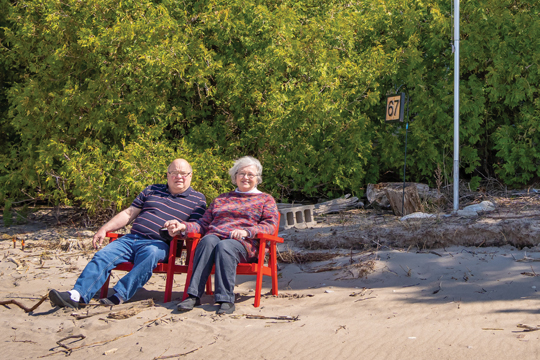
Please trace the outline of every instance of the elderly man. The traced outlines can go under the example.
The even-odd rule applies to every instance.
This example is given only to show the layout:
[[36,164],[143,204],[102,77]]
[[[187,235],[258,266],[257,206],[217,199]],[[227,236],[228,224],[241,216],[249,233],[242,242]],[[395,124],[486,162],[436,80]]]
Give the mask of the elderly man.
[[49,293],[49,298],[52,304],[61,307],[69,307],[77,309],[80,303],[87,304],[94,295],[103,285],[111,272],[118,264],[128,261],[134,264],[134,268],[114,285],[115,294],[99,301],[105,305],[117,305],[130,299],[150,278],[157,263],[167,258],[169,247],[160,234],[160,229],[168,220],[194,221],[202,217],[206,208],[206,200],[204,195],[194,190],[190,187],[192,176],[192,168],[186,160],[176,159],[168,166],[167,184],[158,184],[149,186],[141,192],[133,202],[130,207],[120,212],[98,230],[93,239],[94,248],[98,249],[102,244],[107,232],[115,231],[134,221],[130,234],[124,236],[106,246],[95,254],[93,258],[85,268],[71,291],[61,292],[53,289]]

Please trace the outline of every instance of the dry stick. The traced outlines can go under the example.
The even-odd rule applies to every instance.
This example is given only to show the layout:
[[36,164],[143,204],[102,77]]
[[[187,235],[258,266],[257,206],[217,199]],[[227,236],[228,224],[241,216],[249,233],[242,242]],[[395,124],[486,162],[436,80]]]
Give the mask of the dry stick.
[[519,259],[519,260],[514,257],[513,254],[512,255],[513,257],[516,262],[536,262],[540,261],[540,259],[534,258],[532,258],[525,256],[521,259]]
[[513,216],[485,216],[486,218],[497,219],[505,219],[503,220],[510,219],[515,219],[531,217],[536,217],[539,215],[537,214],[529,214],[531,215]]
[[12,340],[12,342],[30,343],[37,344],[35,341],[29,340]]
[[[73,350],[77,350],[82,348],[97,345],[102,345],[119,339],[125,337],[132,335],[134,334],[132,333],[124,335],[123,335],[110,340],[106,340],[93,343],[72,348],[70,348],[69,352],[72,352]],[[61,350],[45,355],[40,356],[37,358],[42,358],[54,355],[60,353],[67,353],[67,351],[65,350]]]
[[145,322],[142,327],[140,327],[137,331],[137,332],[146,327],[148,327],[150,326],[157,321],[166,316],[168,315],[166,314],[162,316],[152,320]]
[[244,314],[243,316],[247,319],[256,319],[275,320],[298,321],[299,320],[299,316],[270,316],[254,315]]
[[516,327],[526,329],[522,331],[526,332],[536,331],[540,330],[540,327],[535,327],[523,324],[518,324]]
[[[172,355],[162,356],[156,357],[152,360],[159,360],[173,358],[178,357],[185,356],[189,354],[193,353],[204,347],[204,345],[201,346],[185,353],[176,354]],[[217,337],[215,337],[215,340],[207,345],[208,346],[215,344],[217,341]]]
[[417,286],[421,284],[419,283],[415,283],[417,284],[406,285],[402,286],[403,288]]
[[8,299],[21,299],[32,300],[36,300],[41,299],[41,297],[29,296],[7,296]]
[[15,300],[1,301],[0,304],[5,306],[11,304],[17,305],[27,313],[34,311],[34,310],[38,307],[48,298],[48,294],[42,297],[35,305],[30,308],[28,308],[19,302]]
[[410,270],[406,271],[401,264],[398,266],[400,266],[405,273],[406,273],[407,277],[410,277],[411,275],[411,269],[407,267],[407,268]]
[[61,339],[56,342],[59,346],[64,348],[68,350],[69,351],[73,350],[66,345],[62,343],[65,340],[75,338],[82,340],[86,338],[86,336],[81,334],[79,335],[73,335],[65,337]]
[[355,302],[364,301],[364,300],[376,298],[376,296],[374,296],[372,297],[364,298],[356,300],[355,301]]
[[89,312],[85,315],[81,315],[77,313],[72,313],[71,316],[75,317],[76,320],[86,319],[87,318],[97,315],[105,314],[110,312],[110,310],[106,310],[106,311],[97,312],[93,313],[89,313]]

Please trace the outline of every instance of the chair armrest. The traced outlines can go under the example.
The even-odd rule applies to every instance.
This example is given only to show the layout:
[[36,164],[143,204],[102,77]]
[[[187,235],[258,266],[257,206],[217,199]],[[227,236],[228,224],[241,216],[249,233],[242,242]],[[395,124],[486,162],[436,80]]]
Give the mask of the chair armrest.
[[110,242],[111,242],[117,239],[122,236],[123,236],[123,234],[119,234],[110,232],[106,232],[106,238],[107,236],[110,240]]
[[274,235],[260,233],[255,236],[255,239],[264,240],[280,243],[284,243],[284,239]]
[[201,238],[201,234],[200,233],[192,232],[191,233],[187,233],[186,240],[197,240]]

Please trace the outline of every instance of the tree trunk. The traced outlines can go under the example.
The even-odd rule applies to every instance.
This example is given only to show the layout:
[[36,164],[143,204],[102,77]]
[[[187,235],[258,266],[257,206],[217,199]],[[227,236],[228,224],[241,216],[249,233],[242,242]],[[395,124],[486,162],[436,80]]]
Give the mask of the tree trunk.
[[403,184],[397,183],[390,185],[384,189],[387,197],[390,203],[390,205],[395,215],[402,216],[417,212],[423,212],[423,207],[420,201],[416,184],[412,183],[405,183],[405,190],[403,195]]

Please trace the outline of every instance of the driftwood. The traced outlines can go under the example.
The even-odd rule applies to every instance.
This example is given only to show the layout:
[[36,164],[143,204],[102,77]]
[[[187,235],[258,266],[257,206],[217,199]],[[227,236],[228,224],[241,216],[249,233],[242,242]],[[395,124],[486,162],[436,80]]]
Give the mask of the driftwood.
[[405,189],[404,185],[397,183],[398,184],[390,185],[384,188],[385,193],[390,203],[390,205],[395,215],[402,216],[417,212],[423,212],[423,207],[419,198],[417,186],[414,184],[405,183]]
[[537,331],[540,330],[540,327],[536,327],[523,324],[518,324],[517,327],[520,328],[525,329],[522,331],[527,332]]
[[328,213],[334,213],[355,208],[362,207],[365,205],[356,197],[350,197],[350,193],[344,196],[344,197],[320,203],[314,205],[314,212],[316,215],[320,215]]
[[[71,354],[74,350],[77,350],[86,347],[98,345],[103,345],[108,343],[128,336],[133,335],[133,333],[128,334],[124,335],[108,340],[107,340],[96,342],[90,344],[82,345],[76,347],[70,348],[64,345],[60,345],[66,349],[61,350],[44,355],[40,356],[38,356],[38,358],[42,358],[54,355],[60,353],[64,353],[67,355],[66,356]],[[59,340],[59,342],[68,338],[72,338],[84,336],[82,335],[73,335],[75,336],[70,336],[61,340]]]
[[16,266],[17,264],[17,269],[15,270],[18,270],[23,267],[23,266],[20,261],[12,257],[9,257],[7,260],[14,263]]
[[166,314],[152,320],[150,320],[144,323],[142,327],[141,327],[136,331],[139,331],[146,327],[150,327],[151,325],[155,323],[159,320],[168,315]]
[[22,309],[27,313],[34,311],[34,310],[38,307],[48,298],[48,294],[42,297],[35,305],[30,308],[28,308],[16,300],[0,301],[0,305],[4,305],[5,306],[11,304],[15,305],[21,308]]
[[81,334],[82,335],[73,335],[65,337],[61,339],[56,342],[59,346],[71,351],[72,349],[67,346],[68,345],[63,344],[63,341],[70,339],[76,338],[77,339],[82,340],[86,338],[87,337]]
[[111,313],[107,315],[107,318],[112,319],[120,320],[129,318],[136,315],[141,312],[144,311],[147,306],[143,307],[138,307],[125,309],[120,311]]
[[[391,205],[385,190],[388,187],[399,187],[403,188],[403,182],[398,183],[390,183],[368,184],[366,191],[366,196],[371,206],[388,209],[392,206]],[[443,204],[446,197],[436,190],[430,190],[428,184],[414,183],[405,183],[406,185],[410,184],[416,186],[419,198],[423,200],[427,200],[435,204]]]
[[245,319],[253,319],[272,320],[276,320],[293,321],[297,321],[299,320],[299,316],[272,316],[254,315],[244,314]]

